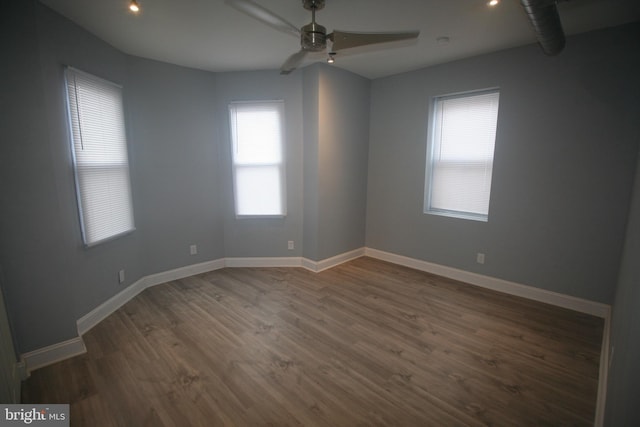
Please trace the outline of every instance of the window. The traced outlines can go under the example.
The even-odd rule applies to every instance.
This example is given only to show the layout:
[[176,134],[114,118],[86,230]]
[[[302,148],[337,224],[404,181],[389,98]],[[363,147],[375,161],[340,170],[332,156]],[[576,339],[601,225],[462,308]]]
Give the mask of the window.
[[81,226],[84,243],[89,246],[128,232],[134,229],[127,149],[123,111],[122,90],[120,86],[72,68],[66,68],[66,80],[68,109],[72,140],[74,167]]
[[229,107],[230,116],[235,205],[236,216],[285,216],[283,144],[283,111],[284,105],[282,101],[265,101],[263,102],[243,102],[231,103]]
[[487,221],[488,215],[499,98],[499,93],[496,89],[485,91],[438,97],[434,99],[429,134],[425,198],[425,212],[463,218]]

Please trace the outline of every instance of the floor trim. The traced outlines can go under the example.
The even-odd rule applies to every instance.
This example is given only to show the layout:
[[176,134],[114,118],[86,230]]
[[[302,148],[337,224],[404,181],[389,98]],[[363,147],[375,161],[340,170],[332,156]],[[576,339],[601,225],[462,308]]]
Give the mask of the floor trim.
[[78,335],[82,336],[92,328],[121,307],[145,289],[152,286],[222,268],[226,265],[223,259],[214,260],[178,268],[167,271],[146,276],[138,280],[111,298],[77,320]]
[[77,320],[78,337],[33,351],[22,355],[28,373],[34,370],[86,352],[82,336],[92,328],[148,287],[226,267],[301,267],[314,272],[320,272],[362,256],[367,256],[457,280],[471,284],[601,317],[605,318],[605,326],[601,353],[598,396],[596,406],[595,427],[603,426],[609,354],[610,305],[603,304],[524,285],[403,256],[375,249],[363,247],[322,260],[316,261],[301,257],[230,257],[204,262],[150,275],[143,277]]
[[559,293],[483,275],[399,255],[370,248],[366,248],[365,255],[374,258],[386,261],[460,281],[485,288],[545,303],[604,318],[609,315],[610,309],[609,305]]
[[320,261],[315,261],[305,258],[302,259],[302,267],[317,273],[334,267],[341,264],[355,259],[364,256],[367,249],[363,247],[357,249],[334,256]]
[[25,361],[28,376],[33,370],[82,354],[85,353],[86,349],[82,337],[76,337],[66,341],[58,343],[23,354],[21,359]]
[[366,247],[365,255],[371,257],[457,280],[474,285],[533,300],[604,318],[604,324],[599,369],[598,387],[594,427],[602,427],[604,423],[609,364],[610,326],[611,306],[609,305],[554,292],[517,283],[465,271],[403,256]]
[[83,335],[111,314],[128,302],[145,289],[147,286],[144,278],[138,280],[89,312],[76,321],[79,336]]
[[224,259],[224,266],[233,268],[238,267],[298,267],[302,266],[301,257],[232,257]]

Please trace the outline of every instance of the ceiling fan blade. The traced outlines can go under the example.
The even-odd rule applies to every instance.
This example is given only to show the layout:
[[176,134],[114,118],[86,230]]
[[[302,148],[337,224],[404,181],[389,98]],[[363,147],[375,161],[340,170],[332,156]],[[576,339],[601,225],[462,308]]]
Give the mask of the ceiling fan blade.
[[413,39],[418,38],[420,31],[414,31],[391,33],[372,33],[348,32],[333,30],[335,31],[327,37],[333,41],[332,50],[337,51],[344,49],[374,44]]
[[303,50],[300,50],[289,57],[284,63],[281,67],[281,70],[280,74],[288,74],[295,70],[302,62],[307,54],[307,51]]
[[300,37],[300,30],[292,24],[288,22],[283,18],[279,16],[260,5],[250,0],[225,0],[226,4],[250,16],[275,29],[294,36],[296,37]]

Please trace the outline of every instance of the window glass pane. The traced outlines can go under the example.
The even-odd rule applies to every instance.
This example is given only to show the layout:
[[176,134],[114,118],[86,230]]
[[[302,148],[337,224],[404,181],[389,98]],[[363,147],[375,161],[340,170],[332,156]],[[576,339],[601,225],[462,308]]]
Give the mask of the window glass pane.
[[134,228],[133,219],[130,202],[128,198],[121,195],[130,193],[129,175],[126,166],[110,167],[80,167],[78,173],[80,179],[78,180],[81,203],[84,219],[84,233],[88,242],[97,242],[128,231]]
[[440,107],[442,112],[440,151],[439,160],[478,160],[485,161],[493,157],[495,138],[498,101],[497,93],[479,95],[471,97],[447,99],[443,100]]
[[244,166],[236,168],[236,211],[238,215],[279,215],[283,214],[280,203],[281,198],[280,189],[280,169],[276,166],[262,166],[258,167]]
[[472,217],[485,220],[488,214],[499,99],[499,93],[495,91],[436,98],[434,102],[434,111],[430,134],[431,136],[427,173],[428,181],[425,194],[427,212]]
[[231,130],[235,205],[237,215],[264,216],[285,214],[284,191],[284,164],[282,160],[283,144],[282,124],[283,118],[283,101],[264,101],[263,102],[233,103],[229,105]]
[[235,159],[237,164],[271,164],[280,162],[280,142],[281,138],[280,131],[280,120],[279,113],[272,108],[249,108],[245,107],[237,110],[236,117],[236,132]]
[[83,238],[86,245],[91,245],[134,229],[125,128],[121,87],[96,77],[68,67],[66,74],[69,120],[71,128],[75,175]]

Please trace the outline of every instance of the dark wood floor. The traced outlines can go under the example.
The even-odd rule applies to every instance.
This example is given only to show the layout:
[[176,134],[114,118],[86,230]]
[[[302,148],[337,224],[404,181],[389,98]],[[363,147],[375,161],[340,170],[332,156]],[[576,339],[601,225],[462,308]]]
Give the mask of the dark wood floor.
[[149,288],[85,335],[87,354],[37,370],[23,385],[23,403],[71,403],[71,426],[282,426],[293,425],[316,426],[585,426],[593,424],[603,323],[602,319],[494,292],[368,258],[361,258],[317,275],[300,268],[228,268]]

